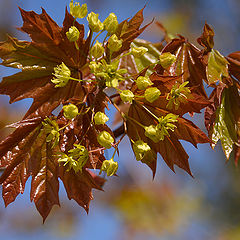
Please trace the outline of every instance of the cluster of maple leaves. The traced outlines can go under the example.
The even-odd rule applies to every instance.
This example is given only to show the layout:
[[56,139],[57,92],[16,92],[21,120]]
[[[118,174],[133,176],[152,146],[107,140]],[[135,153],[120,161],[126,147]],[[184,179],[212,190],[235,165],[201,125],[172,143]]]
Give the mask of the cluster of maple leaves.
[[[59,27],[43,9],[41,15],[32,11],[28,12],[20,9],[23,20],[23,26],[19,29],[31,36],[32,42],[22,41],[8,36],[8,41],[0,43],[0,55],[3,66],[20,69],[21,71],[11,76],[4,77],[0,85],[0,94],[10,95],[10,103],[31,97],[34,101],[21,121],[11,125],[15,130],[5,139],[0,144],[0,167],[5,169],[0,178],[2,186],[2,195],[6,206],[15,200],[19,193],[23,193],[26,182],[31,175],[31,187],[30,198],[35,204],[37,209],[45,220],[54,205],[59,205],[59,178],[63,183],[69,199],[73,199],[88,212],[93,188],[101,190],[105,180],[91,171],[91,169],[101,169],[103,163],[106,159],[104,153],[106,149],[98,141],[99,132],[106,131],[114,138],[114,145],[117,150],[118,145],[125,136],[129,138],[134,150],[134,143],[141,139],[150,149],[147,154],[143,154],[139,160],[149,166],[155,175],[158,152],[171,170],[176,165],[191,175],[187,154],[179,140],[184,140],[192,143],[196,148],[198,143],[210,143],[213,147],[220,138],[226,158],[230,158],[230,153],[234,150],[236,164],[240,156],[240,98],[239,94],[240,68],[240,52],[235,52],[226,57],[222,56],[218,51],[213,49],[214,43],[214,32],[206,23],[202,34],[197,40],[202,49],[197,48],[181,35],[171,40],[166,32],[164,40],[160,43],[154,44],[137,38],[148,25],[141,28],[143,20],[143,8],[132,19],[126,20],[119,24],[115,33],[122,42],[121,48],[112,55],[113,60],[129,51],[132,46],[144,47],[149,50],[146,54],[136,59],[131,55],[126,55],[120,59],[118,69],[124,68],[129,70],[126,79],[120,83],[119,88],[123,90],[130,90],[137,97],[127,104],[122,101],[118,92],[111,96],[100,86],[94,80],[94,76],[89,67],[89,54],[92,43],[92,33],[85,39],[84,26],[78,23],[74,17],[66,10],[63,27]],[[67,153],[81,142],[88,151],[89,155],[87,161],[80,171],[75,171],[67,166],[59,163],[59,152]],[[96,125],[92,120],[95,112],[104,112],[109,104],[113,104],[121,114],[122,126],[113,131],[105,124]],[[178,116],[173,126],[159,142],[149,138],[142,126],[154,126],[166,116]],[[55,67],[63,63],[70,69],[73,77],[84,81],[70,81],[63,87],[56,87],[52,80]],[[135,81],[140,76],[145,76],[147,73],[152,83],[151,87],[157,88],[161,93],[159,97],[153,101],[147,101],[144,97],[144,91],[138,88]],[[59,142],[53,147],[51,141],[46,141],[48,133],[44,129],[43,122],[47,119],[55,120],[59,128]],[[182,116],[187,113],[198,113],[205,108],[205,124],[210,136],[206,135],[194,124]],[[64,115],[62,109],[56,117],[53,113],[60,105],[75,104],[85,114],[79,114],[69,121]],[[169,107],[169,97],[174,89],[180,89],[182,85],[189,94],[177,103],[177,107]],[[169,53],[176,57],[170,66],[164,67],[159,63],[159,57],[165,53]],[[73,25],[77,28],[80,34],[76,43],[70,42],[66,34]],[[204,89],[204,82],[214,88],[209,98]],[[107,53],[107,41],[104,46]],[[76,44],[80,50],[76,51]],[[162,24],[156,23],[162,28]]]

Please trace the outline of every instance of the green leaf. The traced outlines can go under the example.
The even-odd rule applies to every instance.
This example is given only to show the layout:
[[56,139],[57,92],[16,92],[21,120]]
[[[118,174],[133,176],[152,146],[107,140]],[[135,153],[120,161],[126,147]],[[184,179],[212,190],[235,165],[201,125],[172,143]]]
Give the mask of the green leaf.
[[232,152],[234,143],[237,141],[237,137],[236,126],[235,120],[230,108],[231,107],[230,100],[229,96],[230,98],[231,89],[226,89],[223,91],[222,96],[222,100],[220,106],[217,108],[215,122],[213,129],[212,138],[212,140],[215,144],[212,146],[214,147],[218,140],[221,140],[222,147],[227,159],[229,159],[231,152]]
[[229,77],[228,70],[228,61],[216,50],[212,49],[209,55],[208,60],[208,65],[206,71],[208,82],[209,84],[213,84],[217,82],[218,81],[222,81],[222,77]]
[[[154,66],[154,64],[158,62],[160,54],[161,54],[159,50],[155,47],[153,45],[151,42],[141,39],[135,39],[131,45],[133,47],[144,47],[148,49],[148,52],[143,55],[142,57],[138,58],[134,58],[137,68],[138,71],[140,72],[144,69],[150,65],[152,65],[153,68]],[[153,72],[152,68],[148,69],[146,75],[148,76],[152,74]]]

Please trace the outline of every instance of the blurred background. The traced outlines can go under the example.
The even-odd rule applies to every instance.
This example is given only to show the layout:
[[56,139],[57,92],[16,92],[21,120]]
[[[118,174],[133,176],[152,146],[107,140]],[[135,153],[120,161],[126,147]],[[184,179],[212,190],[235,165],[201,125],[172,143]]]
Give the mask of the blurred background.
[[[213,152],[208,145],[200,145],[198,150],[189,144],[182,142],[190,157],[189,161],[194,177],[192,178],[182,171],[176,168],[176,175],[168,169],[162,159],[159,157],[156,178],[152,181],[151,171],[144,165],[136,161],[130,150],[128,140],[124,140],[121,145],[119,161],[120,168],[118,172],[119,177],[111,177],[104,187],[105,192],[94,191],[95,199],[91,202],[89,215],[74,202],[68,200],[62,186],[60,190],[61,208],[55,207],[43,226],[42,219],[29,199],[29,180],[24,194],[18,197],[16,201],[5,209],[2,198],[0,202],[0,233],[1,239],[9,240],[14,239],[46,239],[44,240],[67,239],[73,240],[77,239],[86,240],[96,239],[101,240],[156,240],[240,240],[240,178],[239,169],[234,166],[232,157],[227,164],[219,143]],[[89,11],[99,12],[102,22],[113,11],[118,17],[119,22],[133,15],[147,3],[145,11],[145,24],[154,18],[159,21],[173,34],[179,33],[195,43],[197,38],[201,33],[205,21],[215,29],[215,49],[226,55],[233,51],[240,50],[240,0],[123,0],[119,1],[107,0],[86,0]],[[5,40],[7,33],[20,39],[29,40],[28,36],[15,29],[23,24],[17,6],[27,10],[33,10],[40,13],[42,6],[56,22],[61,26],[66,8],[70,1],[62,0],[39,0],[35,1],[25,0],[0,0],[0,41]],[[8,97],[0,96],[0,136],[1,140],[8,133],[4,126],[15,121],[19,121],[32,101],[26,100],[8,106]],[[154,42],[161,41],[163,36],[156,25],[152,24],[141,37]],[[194,122],[204,131],[202,114],[194,117]],[[13,74],[13,70],[0,67],[0,77]],[[110,109],[110,115],[114,114]]]

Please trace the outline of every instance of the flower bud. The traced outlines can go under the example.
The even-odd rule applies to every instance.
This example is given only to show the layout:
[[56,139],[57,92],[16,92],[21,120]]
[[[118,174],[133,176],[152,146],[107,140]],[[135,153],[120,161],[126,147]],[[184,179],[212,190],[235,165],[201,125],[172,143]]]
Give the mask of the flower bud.
[[92,47],[90,52],[93,57],[97,59],[98,58],[99,58],[103,55],[104,51],[104,49],[101,43],[99,43],[98,39],[93,47]]
[[118,25],[117,17],[114,13],[110,13],[108,17],[104,20],[103,25],[104,23],[104,28],[110,35],[115,33],[117,29]]
[[94,14],[96,13],[93,12],[89,13],[87,19],[89,24],[89,28],[94,32],[98,32],[102,30],[103,30],[104,26],[98,18],[99,14]]
[[122,39],[118,39],[118,37],[114,34],[109,38],[108,43],[108,45],[107,45],[111,52],[116,52],[120,50],[122,46]]
[[128,90],[124,90],[120,93],[120,97],[123,102],[128,102],[132,103],[133,98],[134,100],[134,95],[132,91]]
[[102,171],[105,171],[107,174],[107,176],[111,176],[115,174],[117,172],[118,168],[118,163],[113,160],[113,158],[109,159],[111,160],[104,160],[101,167],[100,172],[101,175]]
[[97,137],[98,143],[102,146],[108,149],[111,148],[112,144],[114,141],[114,140],[110,133],[106,131],[102,131]]
[[54,73],[52,74],[56,77],[51,80],[51,83],[52,81],[55,85],[55,87],[62,87],[66,86],[69,80],[69,78],[71,74],[71,72],[69,68],[63,63],[54,68]]
[[80,35],[79,31],[75,26],[71,26],[73,27],[70,27],[68,32],[66,32],[66,35],[69,41],[71,42],[75,42],[79,39],[79,35]]
[[131,49],[131,53],[135,58],[139,58],[145,54],[148,50],[147,48],[143,47],[134,47]]
[[144,96],[147,101],[151,103],[152,103],[159,98],[159,97],[161,93],[159,89],[155,87],[151,87],[151,88],[146,89]]
[[159,131],[157,127],[158,126],[151,125],[147,127],[145,127],[145,136],[149,138],[154,142],[156,143],[160,141],[159,136],[160,138],[159,133]]
[[134,142],[133,146],[133,150],[135,154],[136,158],[137,162],[138,161],[142,160],[144,156],[147,152],[151,150],[150,146],[146,143],[141,140],[137,140],[139,141]]
[[103,114],[105,113],[98,111],[100,112],[97,112],[94,116],[94,120],[96,125],[99,125],[104,124],[110,119],[105,115],[107,114]]
[[82,6],[77,2],[76,1],[73,5],[73,0],[71,0],[69,7],[70,5],[70,13],[73,17],[78,18],[85,18],[88,12],[87,8],[87,4],[83,4]]
[[71,120],[71,119],[75,118],[78,114],[78,107],[73,104],[71,104],[63,106],[63,111],[64,111],[63,113],[65,117],[66,118]]
[[147,77],[139,76],[136,81],[137,86],[139,90],[143,90],[145,89],[149,86],[153,85],[152,81]]
[[165,69],[171,66],[176,60],[176,56],[170,53],[171,52],[167,52],[162,54],[159,56],[161,66]]

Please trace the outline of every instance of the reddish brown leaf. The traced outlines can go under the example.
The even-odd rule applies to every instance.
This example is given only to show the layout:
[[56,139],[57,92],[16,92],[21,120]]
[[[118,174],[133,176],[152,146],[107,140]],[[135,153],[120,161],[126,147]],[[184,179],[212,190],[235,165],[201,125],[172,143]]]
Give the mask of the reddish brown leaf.
[[[39,154],[39,158],[31,158],[30,165],[32,178],[30,199],[35,203],[37,209],[43,218],[43,222],[44,221],[52,209],[53,205],[59,205],[59,201],[58,192],[59,188],[58,175],[58,164],[55,157],[50,144],[46,143],[45,136],[41,141],[40,139],[41,145],[39,149],[38,148]],[[39,162],[36,161],[39,160]]]
[[232,76],[234,76],[234,77],[237,81],[238,87],[239,89],[240,79],[240,51],[236,51],[238,52],[234,52],[228,55],[226,58],[228,60],[229,64],[229,71]]
[[157,21],[156,20],[156,24],[161,31],[164,35],[164,40],[167,44],[168,43],[172,40],[171,39],[169,35],[167,30],[161,22]]
[[189,87],[196,87],[196,92],[206,98],[207,98],[206,92],[205,92],[203,84],[204,79],[207,83],[206,72],[206,66],[202,62],[200,57],[201,55],[201,51],[193,45],[187,41],[188,40],[181,36],[178,38],[174,39],[164,48],[162,52],[169,52],[177,56],[177,60],[169,69],[170,74],[174,76],[181,76],[181,82],[189,81]]
[[[149,77],[155,84],[151,86],[157,87],[161,91],[161,95],[158,100],[157,100],[152,103],[142,99],[138,100],[131,105],[128,112],[129,119],[127,119],[127,131],[129,138],[135,141],[141,139],[149,145],[155,154],[150,157],[146,163],[152,170],[154,176],[156,169],[156,161],[157,153],[160,153],[167,165],[174,171],[174,164],[191,174],[188,161],[188,156],[179,141],[181,139],[190,142],[196,147],[198,143],[206,143],[210,142],[209,138],[195,125],[190,121],[183,118],[182,115],[188,112],[199,112],[210,103],[204,97],[192,92],[192,97],[188,98],[184,103],[183,101],[178,109],[168,109],[167,106],[168,101],[166,97],[173,85],[180,77],[162,76],[154,73]],[[165,136],[164,140],[155,143],[145,136],[145,132],[144,128],[135,123],[131,118],[145,126],[154,125],[158,124],[157,119],[151,114],[153,114],[158,118],[162,116],[165,116],[170,113],[179,115],[174,132],[169,131],[169,136]],[[144,91],[138,91],[135,85],[132,90],[134,91],[136,95],[142,95]]]
[[[36,127],[40,124],[41,120],[40,118],[36,118],[34,119],[30,119],[26,121],[25,121],[23,125],[19,125],[16,130],[0,143],[0,156],[1,160],[0,165],[2,167],[8,166],[8,162],[9,162],[12,156],[11,155],[7,155],[7,161],[6,158],[2,158],[7,152],[11,150],[20,143],[23,147],[25,151],[26,150],[25,147],[28,148],[30,146],[27,146],[27,145],[31,143],[32,142],[27,142],[29,141],[28,138],[31,137],[30,133],[33,132]],[[16,166],[16,165],[11,169],[13,170]],[[26,144],[26,146],[25,146],[25,142]],[[19,148],[21,149],[22,147],[21,147]],[[21,154],[21,153],[22,152],[18,153]]]
[[26,155],[23,157],[25,157],[23,161],[11,171],[11,173],[2,184],[2,194],[4,201],[6,207],[15,200],[19,193],[23,193],[25,188],[25,184],[29,176],[29,174],[26,167],[27,159],[30,156]]
[[37,116],[45,117],[49,115],[59,104],[72,97],[82,100],[83,96],[83,91],[80,83],[70,81],[68,85],[64,88],[55,88],[53,83],[51,83],[53,68],[63,62],[69,67],[73,75],[78,75],[78,77],[84,77],[82,72],[79,69],[86,63],[87,55],[89,48],[89,39],[83,41],[84,33],[83,25],[76,23],[75,26],[80,30],[80,37],[78,43],[81,47],[82,51],[76,51],[74,44],[69,42],[66,36],[69,26],[73,24],[74,19],[67,11],[62,29],[44,11],[39,15],[32,11],[28,12],[20,9],[24,22],[21,30],[29,34],[33,41],[31,43],[19,41],[11,38],[6,42],[0,44],[0,56],[3,60],[3,65],[24,69],[21,72],[9,77],[5,77],[0,84],[0,93],[10,95],[10,102],[14,102],[26,98],[34,98],[33,104],[26,114],[24,118],[31,118]]
[[214,43],[214,35],[215,35],[213,30],[206,22],[203,29],[203,32],[201,36],[197,39],[198,43],[205,48],[205,53],[211,51],[212,47],[213,49]]
[[[166,97],[166,96],[171,90],[173,85],[181,80],[181,76],[177,77],[171,76],[163,76],[156,73],[153,73],[150,77],[151,81],[155,84],[153,86],[158,88],[161,92],[161,96],[158,100],[154,101],[153,105],[157,108],[166,109],[167,102]],[[171,109],[171,111],[175,114],[183,116],[186,113],[190,113],[194,112],[196,113],[200,113],[200,110],[209,105],[210,102],[202,95],[198,95],[198,90],[195,86],[194,88],[190,88],[191,90],[191,94],[188,99],[184,103],[180,103],[180,105],[178,109]],[[146,104],[148,104],[149,105],[147,101]]]
[[210,105],[206,107],[205,112],[205,117],[204,115],[205,121],[205,126],[208,131],[208,132],[210,136],[212,132],[212,128],[214,124],[215,120],[215,113],[221,102],[221,96],[223,89],[224,91],[225,85],[223,84],[221,84],[213,90],[209,98],[209,99],[211,103]]
[[[97,179],[90,174],[87,170],[83,169],[83,171],[78,173],[75,173],[72,169],[71,171],[67,171],[62,166],[60,169],[60,177],[64,185],[69,199],[73,199],[88,212],[89,208],[90,201],[93,199],[92,192],[92,188],[96,189],[101,190],[101,186],[99,184],[98,186],[99,180],[100,179]],[[97,181],[94,180],[96,179]]]
[[131,44],[133,40],[139,36],[152,22],[151,22],[143,27],[141,29],[140,27],[143,22],[144,18],[143,17],[143,11],[145,7],[144,8],[137,12],[133,18],[128,21],[129,20],[125,20],[119,24],[116,34],[119,38],[123,40],[122,47],[119,51],[114,53],[113,56],[114,57],[118,56],[120,54],[125,51],[129,50]]
[[[2,159],[2,166],[6,168],[2,174],[0,178],[0,183],[2,183],[3,188],[2,195],[6,206],[15,200],[19,193],[23,193],[24,191],[25,184],[29,176],[28,165],[29,160],[31,156],[29,152],[31,148],[39,133],[38,129],[34,130],[37,127],[34,124],[32,129],[27,128],[28,130],[28,136],[26,136],[22,139],[18,139],[15,144],[11,146],[6,154]],[[3,147],[8,145],[12,138],[14,139],[14,134],[8,138],[9,141],[3,141],[0,145]],[[23,127],[19,126],[15,132],[19,129],[23,131]],[[11,149],[13,146],[17,146],[15,148]],[[4,154],[5,150],[0,153]],[[39,124],[38,120],[35,124],[37,123]],[[25,125],[25,129],[26,127],[28,125]]]

